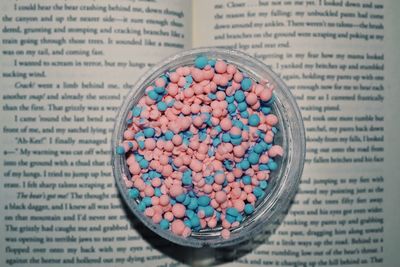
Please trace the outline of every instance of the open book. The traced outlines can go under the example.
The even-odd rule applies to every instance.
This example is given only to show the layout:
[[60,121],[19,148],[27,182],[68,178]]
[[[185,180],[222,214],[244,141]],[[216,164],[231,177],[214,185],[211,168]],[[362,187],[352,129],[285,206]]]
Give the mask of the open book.
[[298,193],[285,219],[267,241],[226,266],[334,266],[338,265],[365,266],[398,266],[400,183],[398,171],[399,93],[399,32],[395,30],[399,23],[400,6],[397,1],[327,0],[189,1],[185,0],[163,1],[152,0],[108,1],[5,1],[1,2],[1,113],[0,266],[54,266],[58,264],[84,266],[178,266],[180,261],[149,244],[132,222],[131,215],[125,211],[117,192],[110,164],[110,138],[116,113],[125,95],[144,71],[169,55],[191,47],[216,46],[242,50],[265,62],[287,83],[298,101],[305,122],[307,141],[307,155],[305,168]]

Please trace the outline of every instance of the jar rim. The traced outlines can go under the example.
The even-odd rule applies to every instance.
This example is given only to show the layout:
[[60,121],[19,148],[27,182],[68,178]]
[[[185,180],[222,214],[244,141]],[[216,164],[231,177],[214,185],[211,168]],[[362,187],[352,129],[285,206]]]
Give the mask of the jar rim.
[[[250,238],[263,228],[267,221],[272,223],[279,216],[278,212],[287,209],[297,190],[303,170],[305,155],[305,132],[300,110],[288,87],[271,68],[257,59],[237,50],[212,47],[204,47],[185,50],[170,56],[155,65],[140,77],[126,96],[120,108],[114,124],[111,146],[112,167],[117,186],[123,200],[138,219],[156,234],[170,241],[184,246],[195,247],[220,247],[234,245]],[[283,138],[288,138],[285,153],[285,158],[287,167],[281,175],[283,180],[277,186],[268,198],[268,204],[263,213],[258,213],[258,216],[264,216],[263,220],[257,219],[247,226],[251,228],[238,234],[233,231],[230,239],[214,238],[203,239],[192,236],[181,237],[174,234],[170,231],[161,229],[140,211],[129,197],[123,181],[124,176],[129,177],[130,173],[126,171],[125,156],[115,155],[114,150],[121,140],[126,124],[125,119],[129,111],[138,101],[143,94],[146,87],[174,64],[182,65],[180,61],[184,58],[194,58],[199,55],[206,55],[210,57],[224,59],[229,63],[237,61],[243,63],[234,63],[240,68],[249,71],[251,75],[259,76],[257,72],[262,72],[275,87],[276,104],[277,111],[284,112],[279,119],[280,123],[282,118],[286,120],[284,127],[289,135]],[[280,172],[284,169],[280,165]],[[284,115],[289,118],[282,117]]]

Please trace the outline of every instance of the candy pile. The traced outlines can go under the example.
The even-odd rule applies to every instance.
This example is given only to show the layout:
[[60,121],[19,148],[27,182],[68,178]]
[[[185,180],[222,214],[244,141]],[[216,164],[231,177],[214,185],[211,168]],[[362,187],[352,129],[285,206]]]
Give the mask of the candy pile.
[[133,179],[124,178],[131,198],[137,200],[138,208],[163,229],[170,229],[174,234],[186,237],[194,231],[222,226],[221,237],[229,238],[231,229],[237,227],[246,217],[254,212],[256,202],[264,197],[270,173],[278,168],[275,157],[283,155],[282,146],[272,144],[278,130],[275,126],[278,122],[277,116],[271,113],[271,105],[274,100],[273,87],[266,81],[258,83],[249,77],[236,66],[220,59],[216,60],[199,55],[192,66],[182,66],[164,73],[149,86],[137,105],[129,113],[127,119],[127,127],[123,135],[124,139],[116,149],[116,153],[126,157],[126,161]]

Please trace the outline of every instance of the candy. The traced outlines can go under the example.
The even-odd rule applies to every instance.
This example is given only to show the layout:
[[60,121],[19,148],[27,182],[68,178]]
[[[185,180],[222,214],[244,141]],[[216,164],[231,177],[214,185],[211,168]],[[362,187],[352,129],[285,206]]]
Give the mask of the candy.
[[284,149],[273,141],[278,132],[279,121],[272,108],[274,100],[273,87],[267,82],[259,83],[243,72],[240,67],[226,62],[222,59],[210,59],[203,55],[196,57],[192,66],[181,66],[172,71],[167,71],[147,86],[145,94],[129,112],[127,120],[127,126],[123,133],[123,140],[115,149],[116,154],[125,158],[132,179],[126,181],[129,198],[137,203],[137,208],[162,229],[183,237],[206,228],[222,227],[221,238],[229,239],[233,228],[237,227],[256,211],[258,203],[267,195],[268,181],[270,173],[279,169],[277,158],[284,156]]
[[242,89],[246,91],[249,90],[252,84],[252,82],[249,78],[245,78],[241,81],[241,85]]
[[208,61],[207,57],[203,56],[200,56],[196,58],[195,63],[195,67],[202,69],[207,65]]
[[253,114],[249,117],[248,122],[250,126],[254,126],[255,127],[259,125],[260,121],[260,119],[258,115],[257,114]]

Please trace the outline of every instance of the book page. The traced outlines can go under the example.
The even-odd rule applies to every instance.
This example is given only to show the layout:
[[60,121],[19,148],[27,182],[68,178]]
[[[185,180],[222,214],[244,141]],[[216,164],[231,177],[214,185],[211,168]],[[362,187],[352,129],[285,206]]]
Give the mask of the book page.
[[163,58],[191,46],[191,2],[181,0],[165,1],[39,1],[2,1],[1,6],[1,126],[0,243],[0,266],[55,266],[61,264],[68,266],[116,266],[122,264],[133,266],[140,264],[155,266],[161,263],[175,262],[151,247],[139,234],[129,212],[125,212],[117,192],[110,164],[110,139],[115,117],[124,97],[140,75]]
[[392,1],[339,1],[317,0],[295,1],[215,1],[194,1],[193,43],[195,47],[210,46],[238,49],[248,53],[263,61],[281,76],[295,96],[302,112],[306,130],[307,146],[306,164],[297,196],[283,223],[269,239],[255,250],[237,260],[237,266],[343,266],[397,266],[399,258],[394,250],[400,232],[393,227],[399,220],[398,208],[400,183],[396,171],[394,155],[398,153],[399,145],[392,134],[399,131],[399,120],[392,114],[398,114],[399,106],[392,98],[399,99],[398,73],[392,71],[399,68],[398,53],[394,46],[399,40],[393,28],[399,23],[395,18],[399,5]]

